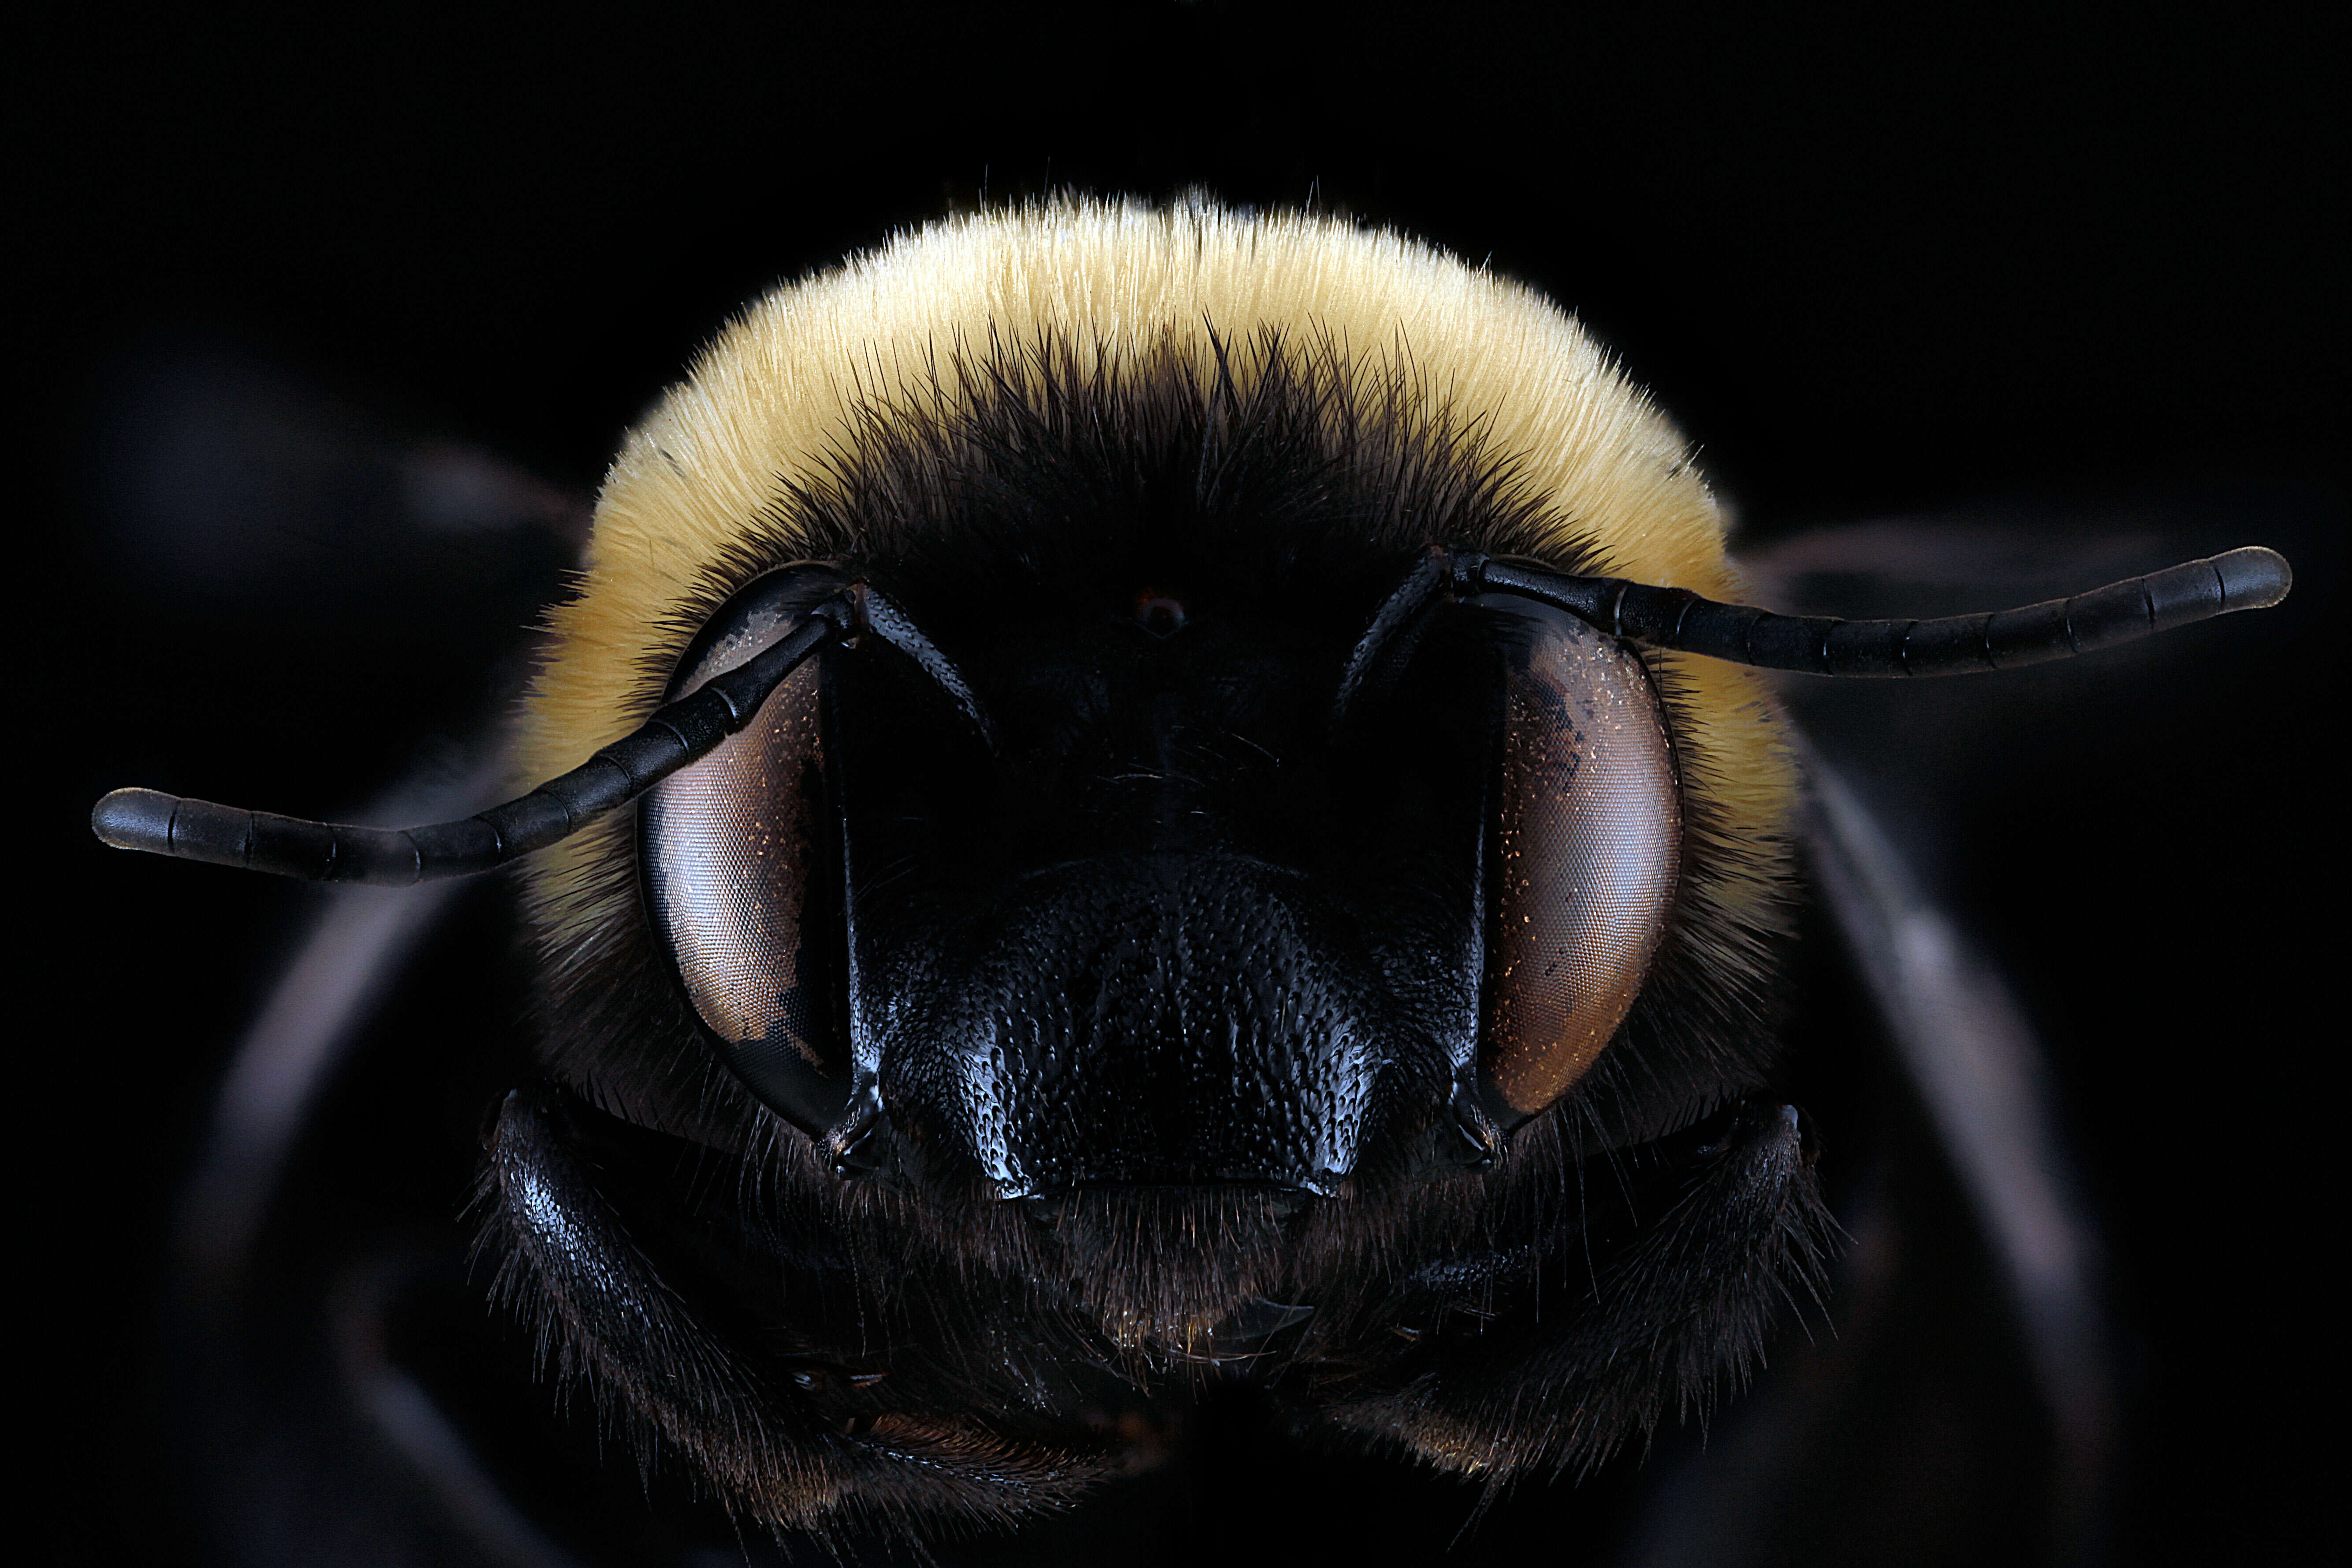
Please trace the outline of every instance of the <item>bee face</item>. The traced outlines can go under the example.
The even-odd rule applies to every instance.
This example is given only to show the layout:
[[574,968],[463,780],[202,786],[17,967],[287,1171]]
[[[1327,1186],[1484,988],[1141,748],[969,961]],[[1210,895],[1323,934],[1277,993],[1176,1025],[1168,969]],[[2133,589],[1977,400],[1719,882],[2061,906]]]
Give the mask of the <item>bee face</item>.
[[597,1387],[756,1513],[812,1523],[837,1507],[993,1517],[1047,1503],[1124,1462],[1102,1412],[1165,1396],[1217,1365],[1274,1372],[1302,1415],[1489,1475],[1594,1456],[1738,1367],[1768,1298],[1813,1264],[1823,1222],[1791,1113],[1751,1099],[1770,1071],[1773,956],[1784,935],[1793,773],[1772,698],[1748,671],[1628,645],[1559,608],[1437,583],[1433,551],[1468,550],[1718,595],[1737,592],[1716,509],[1672,433],[1561,313],[1525,291],[1398,239],[1313,220],[1071,204],[939,226],[755,307],[629,441],[606,484],[583,593],[561,610],[523,731],[522,771],[552,773],[787,636],[846,590],[861,631],[792,673],[743,731],[530,871],[549,1083],[509,1100],[493,1141],[498,1215],[515,1283]]
[[[530,792],[463,820],[404,830],[341,826],[118,789],[92,817],[108,843],[297,876],[401,885],[520,860],[537,967],[536,1058],[493,1118],[484,1207],[504,1290],[643,1453],[672,1452],[733,1509],[779,1527],[1007,1521],[1151,1461],[1206,1381],[1248,1378],[1297,1426],[1500,1481],[1591,1461],[1736,1376],[1759,1352],[1770,1305],[1816,1284],[1829,1229],[1798,1112],[1775,1094],[1797,788],[1780,710],[1755,668],[1898,679],[2001,668],[2088,651],[2284,596],[2285,562],[2248,547],[2020,610],[1852,623],[1744,608],[1713,503],[1666,426],[1543,300],[1402,241],[1316,220],[1067,203],[933,227],[755,307],[630,438],[604,487],[579,596],[555,610],[514,751]],[[1825,779],[1811,836],[1829,907],[1906,1053],[1921,996],[1972,996],[1950,944],[1903,936],[1913,896],[1843,788]],[[1974,1050],[1972,1001],[1937,1049]]]

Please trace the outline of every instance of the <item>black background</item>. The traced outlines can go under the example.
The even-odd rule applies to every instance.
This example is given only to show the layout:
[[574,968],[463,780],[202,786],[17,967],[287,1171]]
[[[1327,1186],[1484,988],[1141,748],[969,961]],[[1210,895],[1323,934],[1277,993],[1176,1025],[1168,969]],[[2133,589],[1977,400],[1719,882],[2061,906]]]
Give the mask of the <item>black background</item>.
[[41,1324],[16,1353],[46,1384],[31,1422],[58,1468],[38,1501],[65,1562],[179,1553],[187,1527],[163,1458],[151,1321],[166,1204],[224,1051],[295,918],[280,889],[110,855],[79,826],[97,793],[131,782],[303,813],[349,807],[485,700],[484,662],[529,613],[497,592],[405,616],[398,583],[318,607],[174,591],[103,526],[101,457],[124,375],[188,344],[284,367],[396,426],[475,441],[584,492],[625,426],[745,299],[951,207],[1060,187],[1327,205],[1402,226],[1538,285],[1580,311],[1684,424],[1752,532],[2015,500],[2092,513],[2219,494],[2255,542],[2268,510],[2309,558],[2291,611],[2204,631],[2216,669],[2111,719],[2120,749],[2087,757],[2061,710],[2022,711],[1969,827],[2008,855],[1957,894],[2048,1026],[2094,1197],[2110,1226],[2135,1438],[2118,1555],[2256,1556],[2299,1542],[2326,1485],[2303,1435],[2337,1333],[2314,1261],[2337,1246],[2325,920],[2308,919],[2341,805],[2319,738],[2339,721],[2337,652],[2321,648],[2342,531],[2340,128],[2328,106],[2344,62],[2315,6],[2290,15],[2076,11],[1801,21],[1664,7],[1265,7],[1154,3],[1071,15],[999,6],[751,9],[722,21],[583,13],[118,17],[19,47],[13,152],[26,407],[16,419],[17,689],[35,700],[17,744],[34,791],[17,913],[37,930],[17,988],[19,1296]]

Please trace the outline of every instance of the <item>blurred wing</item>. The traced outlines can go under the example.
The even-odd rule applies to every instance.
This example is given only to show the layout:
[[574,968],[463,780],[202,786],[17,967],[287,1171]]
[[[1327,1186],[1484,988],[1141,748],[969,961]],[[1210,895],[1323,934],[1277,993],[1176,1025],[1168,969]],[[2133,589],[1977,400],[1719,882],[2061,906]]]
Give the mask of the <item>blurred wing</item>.
[[[2305,488],[2246,485],[2098,508],[2026,503],[1821,529],[1767,542],[1742,558],[1762,604],[1798,614],[1925,617],[2035,601],[2249,542],[2281,548],[2297,566],[2299,597],[2265,626],[2198,628],[2078,661],[1966,682],[1780,681],[1803,740],[1812,798],[1806,848],[1816,900],[1800,963],[1791,1097],[1816,1113],[1829,1188],[1854,1243],[1841,1266],[1826,1335],[1784,1335],[1772,1368],[1703,1449],[1687,1447],[1665,1467],[1623,1560],[1645,1566],[1911,1559],[2068,1563],[2100,1558],[2126,1503],[2119,1437],[2125,1428],[2101,1227],[2078,1170],[2080,1120],[2098,1132],[2111,1190],[2147,1185],[2147,1171],[2175,1166],[2173,1139],[2132,1111],[2192,1069],[2173,1056],[2200,1047],[2200,1011],[2231,1005],[2232,946],[2260,948],[2275,922],[2228,891],[2249,879],[2230,808],[2247,787],[2238,757],[2335,575],[2340,538],[2331,499]],[[2024,955],[2042,1005],[2063,1005],[2069,1057],[2053,1059],[2019,989],[2005,974]],[[2132,905],[2117,890],[2153,880],[2179,903]],[[2236,909],[2242,937],[2189,911]],[[2197,1170],[2218,1169],[2222,1151],[2200,1147]],[[2078,1086],[2061,1114],[2058,1079]]]
[[470,443],[406,431],[290,370],[226,345],[159,346],[135,357],[102,388],[87,467],[90,499],[116,567],[128,581],[179,597],[251,605],[295,594],[380,602],[389,593],[428,596],[548,557],[575,558],[587,535],[590,500]]

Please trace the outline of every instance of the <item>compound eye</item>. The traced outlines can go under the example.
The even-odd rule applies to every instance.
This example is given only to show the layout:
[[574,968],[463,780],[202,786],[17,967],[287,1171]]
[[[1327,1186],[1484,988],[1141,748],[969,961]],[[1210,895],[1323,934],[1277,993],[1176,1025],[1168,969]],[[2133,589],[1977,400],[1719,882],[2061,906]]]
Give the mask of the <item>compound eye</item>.
[[1502,747],[1493,840],[1486,1030],[1479,1052],[1483,1099],[1506,1127],[1524,1121],[1553,1103],[1586,1072],[1622,1024],[1663,940],[1679,868],[1680,802],[1668,734],[1657,698],[1641,662],[1612,639],[1574,616],[1514,595],[1486,595],[1467,602],[1497,616],[1506,653]]
[[[730,1067],[769,1106],[813,1134],[831,1125],[847,1102],[848,1075],[837,1001],[844,935],[835,897],[835,816],[826,797],[819,658],[803,665],[776,688],[753,722],[702,759],[647,791],[640,807],[641,856],[649,909],[681,988]],[[751,584],[714,616],[684,660],[668,696],[681,698],[795,630],[805,609],[840,584],[837,575],[817,569],[787,569]]]

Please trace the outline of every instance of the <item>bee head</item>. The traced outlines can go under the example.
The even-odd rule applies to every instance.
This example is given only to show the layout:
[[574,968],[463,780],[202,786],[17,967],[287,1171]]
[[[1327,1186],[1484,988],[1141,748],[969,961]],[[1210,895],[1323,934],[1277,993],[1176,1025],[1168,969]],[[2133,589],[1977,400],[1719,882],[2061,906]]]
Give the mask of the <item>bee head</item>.
[[1826,1226],[1794,1112],[1772,1100],[1776,978],[1794,899],[1795,763],[1762,666],[1832,675],[1925,676],[2055,658],[2280,596],[2284,563],[2250,550],[2027,610],[1920,623],[1801,621],[1740,606],[1722,517],[1675,434],[1564,313],[1524,289],[1394,237],[1309,218],[1070,202],[940,225],[754,306],[628,440],[606,481],[578,596],[555,608],[516,749],[528,794],[470,820],[397,834],[311,824],[123,791],[99,808],[109,841],[299,874],[394,881],[524,863],[543,1080],[516,1091],[490,1139],[493,1226],[512,1289],[602,1398],[757,1515],[807,1524],[842,1506],[992,1520],[1055,1501],[1133,1458],[1121,1412],[1174,1410],[1200,1379],[1279,1369],[1302,1415],[1490,1477],[1591,1458],[1741,1369],[1771,1301],[1817,1267]]

